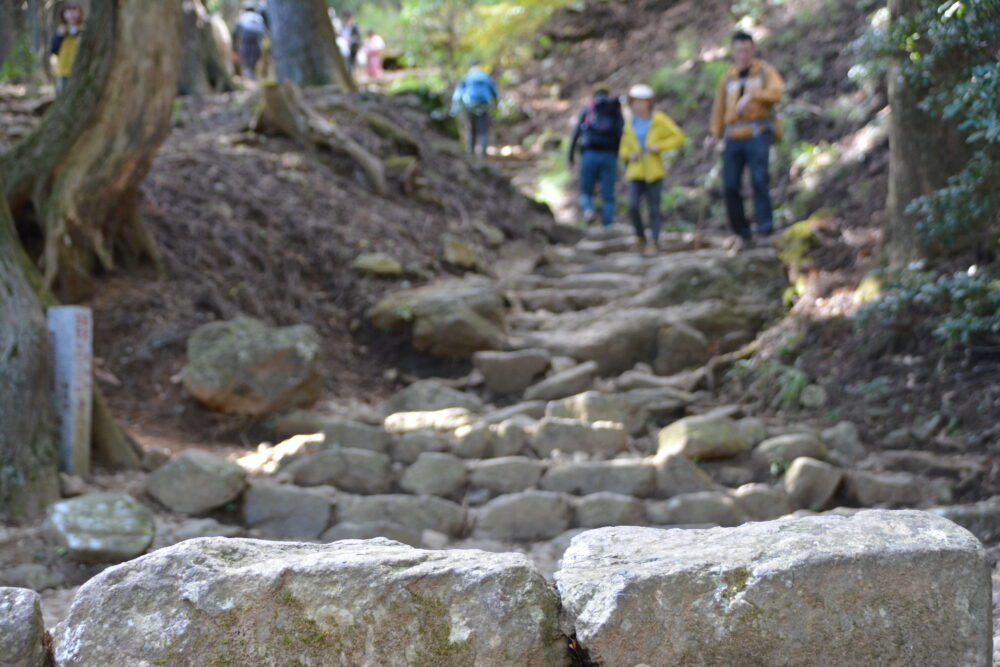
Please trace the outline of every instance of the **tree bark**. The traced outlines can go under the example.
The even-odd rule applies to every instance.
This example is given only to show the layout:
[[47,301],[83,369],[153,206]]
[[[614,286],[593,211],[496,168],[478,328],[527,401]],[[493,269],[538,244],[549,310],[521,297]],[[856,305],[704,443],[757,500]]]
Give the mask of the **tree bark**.
[[16,36],[13,0],[0,0],[0,66],[2,66],[13,49]]
[[168,133],[180,60],[181,7],[179,2],[148,2],[141,0],[94,0],[73,77],[36,131],[9,151],[0,164],[0,178],[6,182],[6,194],[17,222],[36,225],[44,237],[44,251],[39,259],[45,282],[62,300],[75,301],[91,293],[94,274],[121,264],[158,263],[154,241],[138,217],[136,203],[138,188],[158,147]]
[[[888,74],[888,91],[891,110],[890,121],[890,163],[886,218],[883,237],[883,251],[889,264],[904,264],[928,257],[930,249],[923,243],[917,232],[917,220],[906,212],[907,206],[913,201],[945,186],[949,178],[962,170],[970,156],[970,148],[954,123],[925,112],[918,107],[924,95],[908,86],[902,72],[903,62],[897,62],[892,65]],[[888,0],[892,21],[917,12],[927,4],[926,0]],[[962,63],[950,57],[948,67],[960,68]]]
[[58,498],[57,455],[49,392],[46,324],[41,306],[32,286],[26,278],[30,263],[22,251],[5,201],[0,198],[0,521],[39,515],[49,503]]
[[347,68],[346,63],[336,43],[336,37],[323,0],[271,0],[268,6],[268,14],[272,36],[271,49],[278,81],[289,81],[302,86],[313,86],[335,84],[348,91],[356,91],[356,85]]
[[[183,95],[202,95],[214,92],[225,92],[234,90],[228,58],[231,49],[226,47],[221,43],[228,35],[228,29],[223,22],[215,22],[200,0],[185,0],[183,4],[183,24],[182,33],[183,57],[178,85],[178,92]],[[216,32],[220,30],[225,31],[225,36]]]

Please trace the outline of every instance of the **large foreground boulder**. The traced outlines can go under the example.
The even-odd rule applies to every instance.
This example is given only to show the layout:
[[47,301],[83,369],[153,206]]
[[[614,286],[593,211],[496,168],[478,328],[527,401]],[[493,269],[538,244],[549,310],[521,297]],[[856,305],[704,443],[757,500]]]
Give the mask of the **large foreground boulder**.
[[990,573],[984,550],[974,536],[943,518],[919,511],[862,511],[852,517],[822,516],[749,524],[733,529],[679,530],[615,527],[586,532],[574,538],[555,577],[565,610],[579,641],[595,663],[609,665],[787,665],[824,664],[857,665],[989,665],[991,660]]
[[303,665],[561,665],[565,645],[558,631],[557,598],[525,555],[489,554],[477,551],[429,552],[382,539],[315,545],[207,538],[185,542],[107,571],[88,581],[78,592],[66,620],[54,631],[54,654],[61,667],[100,665],[107,667],[162,664]]
[[412,329],[413,346],[417,350],[441,357],[463,357],[482,350],[501,349],[505,343],[503,299],[495,284],[490,280],[478,278],[441,281],[417,288],[399,291],[388,295],[367,312],[367,319],[376,328],[390,330]]
[[45,633],[40,605],[40,596],[34,591],[26,589],[0,587],[0,667],[42,667],[46,664],[44,647]]
[[222,412],[257,416],[297,407],[309,407],[317,401],[322,389],[319,335],[308,325],[279,328],[271,328],[252,318],[237,318],[232,320],[213,322],[198,328],[189,339],[187,349],[188,362],[182,373],[184,385],[191,394],[208,407]]

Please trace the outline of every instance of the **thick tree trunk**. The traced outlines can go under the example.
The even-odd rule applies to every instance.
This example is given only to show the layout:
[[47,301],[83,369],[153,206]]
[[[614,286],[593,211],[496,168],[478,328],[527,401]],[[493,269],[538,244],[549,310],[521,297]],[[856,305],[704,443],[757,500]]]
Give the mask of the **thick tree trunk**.
[[[201,0],[185,0],[183,4],[183,16],[182,45],[183,57],[178,85],[178,92],[183,95],[202,95],[214,92],[222,92],[234,90],[228,58],[230,51],[223,43],[228,37],[228,30],[223,22],[214,22],[212,17],[205,8]],[[226,34],[216,34],[221,28]]]
[[168,133],[180,60],[181,3],[138,0],[94,0],[75,71],[65,92],[60,96],[35,133],[13,148],[0,165],[0,172],[15,219],[22,224],[36,224],[45,239],[40,264],[46,285],[64,300],[74,301],[90,293],[95,273],[110,270],[120,263],[128,265],[157,260],[154,242],[137,215],[136,192],[159,145]]
[[29,263],[22,251],[5,201],[0,198],[0,523],[7,520],[40,514],[47,504],[58,497],[57,460],[54,431],[49,398],[47,339],[43,310],[26,276]]
[[267,8],[272,37],[271,50],[275,65],[276,75],[279,81],[290,81],[302,86],[338,84],[343,90],[354,91],[356,86],[336,43],[336,37],[323,0],[271,0]]
[[[891,106],[890,127],[890,169],[886,219],[883,238],[883,247],[886,260],[892,264],[903,264],[927,257],[930,250],[919,237],[916,228],[917,220],[906,212],[907,207],[913,200],[946,186],[948,178],[962,170],[970,156],[969,147],[953,121],[946,121],[919,109],[923,94],[910,88],[902,75],[902,63],[896,63],[889,69],[888,80],[889,101]],[[916,12],[927,5],[927,0],[888,0],[892,21]],[[962,63],[950,58],[947,67],[961,68]]]

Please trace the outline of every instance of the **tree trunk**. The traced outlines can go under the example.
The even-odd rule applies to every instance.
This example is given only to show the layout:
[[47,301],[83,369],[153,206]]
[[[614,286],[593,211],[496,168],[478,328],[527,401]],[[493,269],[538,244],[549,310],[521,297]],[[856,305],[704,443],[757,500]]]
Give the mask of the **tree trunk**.
[[[903,62],[893,63],[888,74],[888,91],[891,110],[890,121],[890,166],[886,221],[884,226],[883,249],[887,261],[892,264],[903,264],[927,257],[929,249],[918,236],[915,217],[906,213],[907,206],[914,200],[944,187],[950,177],[962,170],[970,157],[969,146],[952,121],[943,120],[920,109],[922,94],[909,87],[902,73]],[[889,0],[889,7],[893,21],[918,11],[927,4],[925,0]],[[962,63],[949,58],[948,67],[960,68]]]
[[[182,50],[183,55],[177,92],[182,95],[202,95],[214,92],[227,92],[235,89],[230,72],[229,58],[231,49],[231,38],[223,22],[215,22],[200,0],[185,0],[183,4]],[[221,29],[225,34],[216,34]],[[229,41],[229,48],[224,44]]]
[[48,503],[58,498],[57,458],[53,423],[49,397],[47,335],[43,311],[25,272],[30,263],[22,251],[5,201],[0,198],[0,521],[40,514]]
[[271,49],[278,81],[290,81],[302,86],[338,84],[343,90],[354,91],[356,87],[336,42],[336,38],[324,0],[271,0],[268,6],[268,14],[272,36]]
[[13,0],[0,0],[0,66],[2,66],[13,49],[16,36]]
[[0,165],[0,176],[6,183],[6,193],[16,220],[23,225],[34,224],[45,239],[40,261],[45,283],[63,300],[74,301],[90,293],[95,273],[123,264],[129,265],[158,260],[154,242],[137,215],[137,190],[155,153],[168,131],[179,70],[181,13],[180,2],[148,2],[141,0],[94,0],[74,73],[67,87],[35,132],[10,150]]

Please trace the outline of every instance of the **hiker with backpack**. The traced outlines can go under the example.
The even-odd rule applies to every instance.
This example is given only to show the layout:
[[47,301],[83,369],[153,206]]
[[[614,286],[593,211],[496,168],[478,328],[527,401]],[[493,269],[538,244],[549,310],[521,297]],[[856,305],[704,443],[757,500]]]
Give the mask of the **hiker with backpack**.
[[497,87],[492,77],[481,68],[478,62],[474,62],[469,70],[456,87],[452,100],[452,115],[456,116],[461,112],[465,113],[468,123],[468,144],[470,153],[486,156],[489,143],[490,124],[492,111],[499,98]]
[[782,98],[784,81],[775,68],[756,56],[756,48],[752,37],[744,32],[736,32],[732,39],[733,63],[719,81],[710,123],[710,136],[706,138],[706,147],[714,148],[719,140],[724,140],[723,159],[724,192],[729,221],[734,232],[740,237],[743,248],[751,248],[754,244],[753,234],[746,218],[741,192],[742,173],[749,168],[752,187],[757,231],[760,236],[767,237],[773,232],[773,214],[769,188],[769,174],[768,167],[770,148],[774,140],[780,140],[780,124],[774,115],[774,108]]
[[628,208],[631,220],[638,238],[638,250],[645,253],[649,247],[643,223],[641,207],[644,200],[647,205],[650,232],[653,248],[658,248],[661,225],[660,207],[665,173],[663,158],[665,152],[679,148],[686,140],[686,135],[666,113],[654,110],[654,90],[646,84],[636,84],[629,90],[629,105],[631,116],[625,127],[620,149],[620,156],[627,164],[626,178],[628,191]]
[[260,12],[258,6],[252,3],[246,3],[236,22],[233,32],[234,58],[240,64],[240,73],[243,79],[253,81],[256,77],[255,71],[258,63],[263,53],[264,40],[267,29],[264,17]]
[[619,99],[611,97],[607,86],[600,84],[595,86],[593,99],[581,112],[571,140],[568,159],[570,166],[574,166],[577,146],[581,147],[580,190],[580,204],[585,224],[589,224],[596,216],[593,195],[596,184],[600,184],[602,204],[602,223],[605,228],[613,223],[615,211],[615,188],[617,179],[618,155],[624,127],[624,120]]

